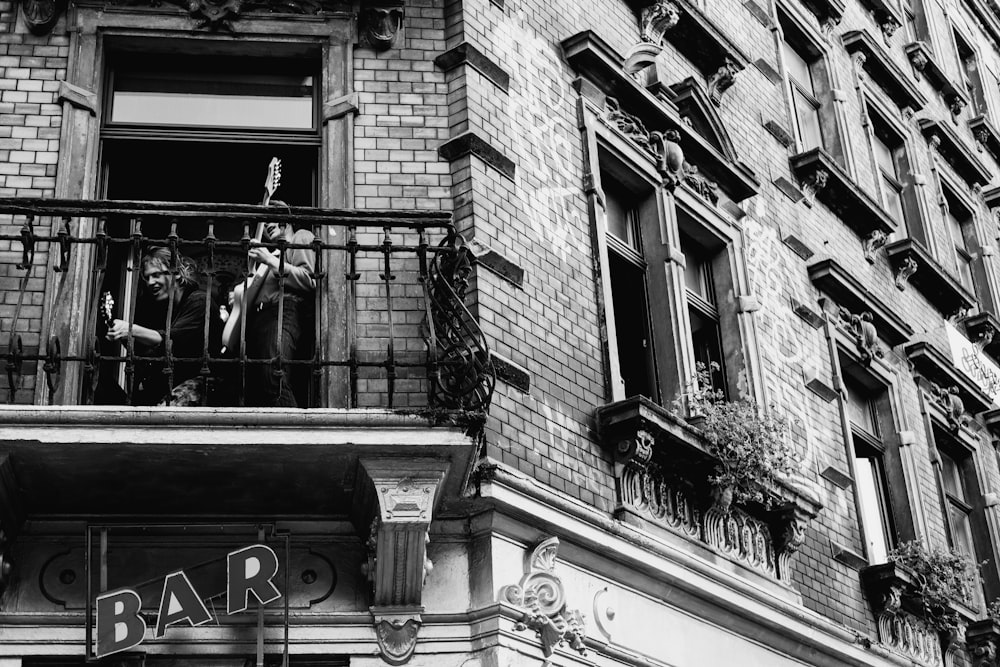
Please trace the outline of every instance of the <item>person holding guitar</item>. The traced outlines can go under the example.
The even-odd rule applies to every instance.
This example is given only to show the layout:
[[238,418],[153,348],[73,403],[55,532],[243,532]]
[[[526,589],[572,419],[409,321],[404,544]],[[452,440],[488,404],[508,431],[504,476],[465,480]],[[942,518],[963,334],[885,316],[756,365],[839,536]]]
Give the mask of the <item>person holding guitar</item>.
[[[286,248],[283,266],[277,251],[272,251],[264,246],[250,249],[249,258],[265,270],[253,305],[247,303],[248,313],[246,327],[246,353],[248,359],[276,359],[279,355],[283,361],[306,358],[311,354],[313,298],[316,286],[313,274],[315,267],[314,250],[307,248]],[[299,403],[292,388],[291,367],[283,363],[281,375],[276,374],[270,364],[254,364],[249,367],[246,390],[246,404],[253,406],[284,407],[298,407]],[[264,234],[269,241],[275,242],[283,238],[288,244],[307,245],[315,241],[313,233],[305,229],[295,230],[289,222],[266,222],[264,226]],[[278,321],[279,301],[282,305],[282,322]],[[279,325],[282,329],[280,349],[278,338]]]
[[[166,357],[168,302],[173,301],[170,325],[171,357],[193,359],[198,361],[176,361],[173,365],[173,383],[168,384],[164,361],[141,360],[136,362],[132,404],[137,405],[165,404],[167,395],[171,396],[170,404],[177,406],[202,405],[205,391],[200,373],[204,348],[205,300],[209,297],[197,283],[195,262],[179,253],[176,257],[176,269],[171,269],[171,251],[166,247],[149,248],[141,262],[143,293],[132,325],[122,319],[114,319],[108,327],[106,338],[127,344],[130,329],[136,357]],[[222,323],[217,314],[219,308],[210,308],[209,355],[217,355],[220,347]]]

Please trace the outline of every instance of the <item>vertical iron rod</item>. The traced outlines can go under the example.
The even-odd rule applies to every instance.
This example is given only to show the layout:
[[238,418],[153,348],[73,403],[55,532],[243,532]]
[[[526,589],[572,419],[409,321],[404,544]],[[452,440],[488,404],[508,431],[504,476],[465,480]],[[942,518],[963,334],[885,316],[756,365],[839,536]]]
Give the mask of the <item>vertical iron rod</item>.
[[390,227],[385,225],[382,247],[384,258],[384,273],[380,275],[385,287],[387,320],[388,324],[388,338],[385,363],[386,369],[387,393],[387,406],[390,410],[394,405],[394,396],[396,371],[394,353],[394,324],[391,287],[391,283],[395,278],[391,271],[392,240],[390,234]]

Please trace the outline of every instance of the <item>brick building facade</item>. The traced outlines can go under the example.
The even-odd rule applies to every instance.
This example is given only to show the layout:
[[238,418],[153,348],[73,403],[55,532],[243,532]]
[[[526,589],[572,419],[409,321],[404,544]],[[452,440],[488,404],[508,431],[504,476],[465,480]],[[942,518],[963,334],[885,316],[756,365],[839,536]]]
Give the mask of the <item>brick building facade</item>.
[[[515,0],[395,1],[272,0],[0,0],[0,333],[7,350],[0,416],[0,660],[15,667],[103,660],[166,664],[467,665],[994,665],[1000,632],[988,606],[1000,597],[1000,464],[993,442],[1000,423],[1000,271],[996,261],[1000,117],[1000,11],[991,0]],[[310,291],[277,297],[308,312],[295,360],[218,352],[206,323],[194,374],[203,390],[194,406],[139,404],[144,382],[177,380],[183,355],[108,341],[106,320],[136,321],[150,297],[143,254],[157,244],[170,250],[170,274],[189,256],[210,318],[252,268],[244,258],[266,220],[308,229]],[[751,401],[787,421],[795,471],[730,502],[714,479],[720,460],[691,401],[699,367],[726,402]],[[890,553],[909,542],[951,551],[983,565],[947,609],[920,606],[921,576]],[[227,615],[227,555],[259,543],[276,554],[279,601]],[[95,623],[98,607],[122,590],[134,591],[149,626],[140,642]],[[253,407],[254,371],[265,368],[293,387],[297,407]],[[212,622],[161,590],[181,570]],[[256,205],[272,157],[266,188],[276,201]]]

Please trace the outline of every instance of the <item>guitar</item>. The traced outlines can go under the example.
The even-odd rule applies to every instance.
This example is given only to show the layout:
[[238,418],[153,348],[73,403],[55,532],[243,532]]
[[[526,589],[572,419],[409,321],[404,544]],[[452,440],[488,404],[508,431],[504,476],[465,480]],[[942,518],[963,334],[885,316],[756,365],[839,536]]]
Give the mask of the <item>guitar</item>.
[[[246,280],[234,288],[233,299],[233,309],[226,321],[222,336],[222,354],[236,346],[239,342],[240,323],[243,317],[243,303],[250,307],[254,304],[266,277],[270,269],[268,265],[260,263]],[[274,156],[269,163],[267,176],[264,185],[265,192],[262,201],[263,206],[268,206],[280,183],[281,175],[281,161]],[[256,231],[254,241],[260,242],[264,229],[264,223],[258,223]]]

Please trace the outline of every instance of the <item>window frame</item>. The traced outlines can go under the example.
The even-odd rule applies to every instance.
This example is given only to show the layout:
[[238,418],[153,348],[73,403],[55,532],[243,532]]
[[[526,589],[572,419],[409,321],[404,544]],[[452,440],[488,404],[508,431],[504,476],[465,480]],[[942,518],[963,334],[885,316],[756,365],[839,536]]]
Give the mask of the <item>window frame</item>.
[[[982,303],[983,299],[982,292],[988,287],[982,274],[980,244],[977,226],[977,212],[975,206],[962,195],[960,188],[939,170],[938,178],[942,201],[942,221],[945,227],[945,233],[950,241],[950,251],[947,265],[960,284]],[[954,227],[957,225],[962,237],[957,240]],[[962,270],[964,266],[968,273],[969,285]],[[957,209],[964,214],[960,217],[952,213]]]

